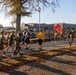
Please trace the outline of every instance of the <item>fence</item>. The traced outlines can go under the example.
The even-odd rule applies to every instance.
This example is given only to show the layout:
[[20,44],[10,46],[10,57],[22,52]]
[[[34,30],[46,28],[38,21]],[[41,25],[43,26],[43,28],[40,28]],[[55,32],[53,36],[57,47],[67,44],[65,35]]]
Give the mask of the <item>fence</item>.
[[[44,35],[45,35],[44,39],[54,39],[54,35],[55,31],[53,30],[46,30],[48,31],[43,31]],[[63,31],[63,38],[66,39],[68,34],[68,32],[67,31]],[[57,38],[60,38],[60,34],[57,34]],[[38,32],[35,32],[35,38],[36,36]],[[75,33],[75,39],[76,37],[76,31]]]

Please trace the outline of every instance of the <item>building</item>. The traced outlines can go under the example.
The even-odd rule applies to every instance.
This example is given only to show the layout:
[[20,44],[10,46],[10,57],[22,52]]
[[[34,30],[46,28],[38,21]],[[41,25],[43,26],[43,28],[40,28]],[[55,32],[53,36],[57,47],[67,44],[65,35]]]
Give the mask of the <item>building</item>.
[[[26,26],[23,28],[27,29],[34,30],[38,31],[39,29],[39,24],[37,23],[29,23],[24,25]],[[43,23],[41,24],[40,25],[40,30],[52,30],[54,25],[52,24],[47,24]]]
[[71,30],[73,27],[76,31],[76,24],[75,24],[63,23],[63,26],[64,30]]
[[[76,24],[64,23],[57,23],[49,24],[41,23],[40,26],[40,30],[53,30],[54,25],[59,24],[61,25],[62,29],[67,30],[71,30],[69,29],[75,28],[76,30]],[[39,29],[39,24],[37,23],[27,23],[29,24],[24,24],[25,27],[23,28],[27,29],[34,30],[38,31]]]

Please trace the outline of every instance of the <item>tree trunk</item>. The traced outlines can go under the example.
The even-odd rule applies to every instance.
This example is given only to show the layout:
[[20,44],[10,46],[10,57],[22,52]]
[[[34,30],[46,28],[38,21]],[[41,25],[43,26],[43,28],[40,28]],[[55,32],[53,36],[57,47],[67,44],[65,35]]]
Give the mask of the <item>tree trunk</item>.
[[17,14],[16,25],[16,32],[21,31],[21,27],[20,29],[21,25],[20,27],[21,19],[21,15],[19,14]]

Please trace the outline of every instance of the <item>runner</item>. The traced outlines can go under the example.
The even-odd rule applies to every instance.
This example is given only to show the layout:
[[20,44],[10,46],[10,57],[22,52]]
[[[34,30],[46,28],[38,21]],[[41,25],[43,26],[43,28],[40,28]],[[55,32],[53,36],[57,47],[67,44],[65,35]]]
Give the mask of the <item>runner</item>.
[[57,31],[55,31],[54,36],[54,43],[56,43],[57,39]]
[[15,39],[16,41],[16,48],[12,56],[15,55],[19,55],[20,56],[21,45],[23,44],[22,38],[22,34],[19,32],[16,37]]
[[76,29],[72,28],[72,43],[75,37],[75,30]]
[[69,39],[69,45],[71,46],[75,37],[75,31],[73,27],[72,29],[69,33],[69,37],[68,35]]
[[14,32],[13,30],[9,36],[8,45],[8,46],[4,51],[5,55],[7,51],[12,47],[12,54],[14,52],[14,48],[15,38]]
[[42,50],[42,45],[44,37],[44,32],[43,34],[42,30],[37,34],[38,42],[38,46],[36,50],[39,51],[37,50]]
[[27,30],[25,29],[22,36],[23,45],[20,47],[22,48],[26,46],[26,34]]
[[30,30],[27,30],[26,35],[26,41],[25,39],[26,45],[26,49],[30,49],[30,41],[31,35]]
[[4,51],[3,51],[5,47],[6,40],[5,39],[5,32],[3,31],[1,32],[0,43],[0,50],[1,50],[0,55],[1,57],[4,53]]
[[63,40],[63,32],[61,32],[60,35],[60,40]]
[[25,43],[26,35],[27,30],[26,29],[23,31],[22,38],[23,43]]

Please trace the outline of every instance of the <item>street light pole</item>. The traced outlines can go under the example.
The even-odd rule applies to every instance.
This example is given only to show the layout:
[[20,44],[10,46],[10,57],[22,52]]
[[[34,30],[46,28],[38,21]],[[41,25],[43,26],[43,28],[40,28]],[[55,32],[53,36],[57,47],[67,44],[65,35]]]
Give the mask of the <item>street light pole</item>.
[[40,30],[40,16],[41,8],[39,6],[39,32]]

